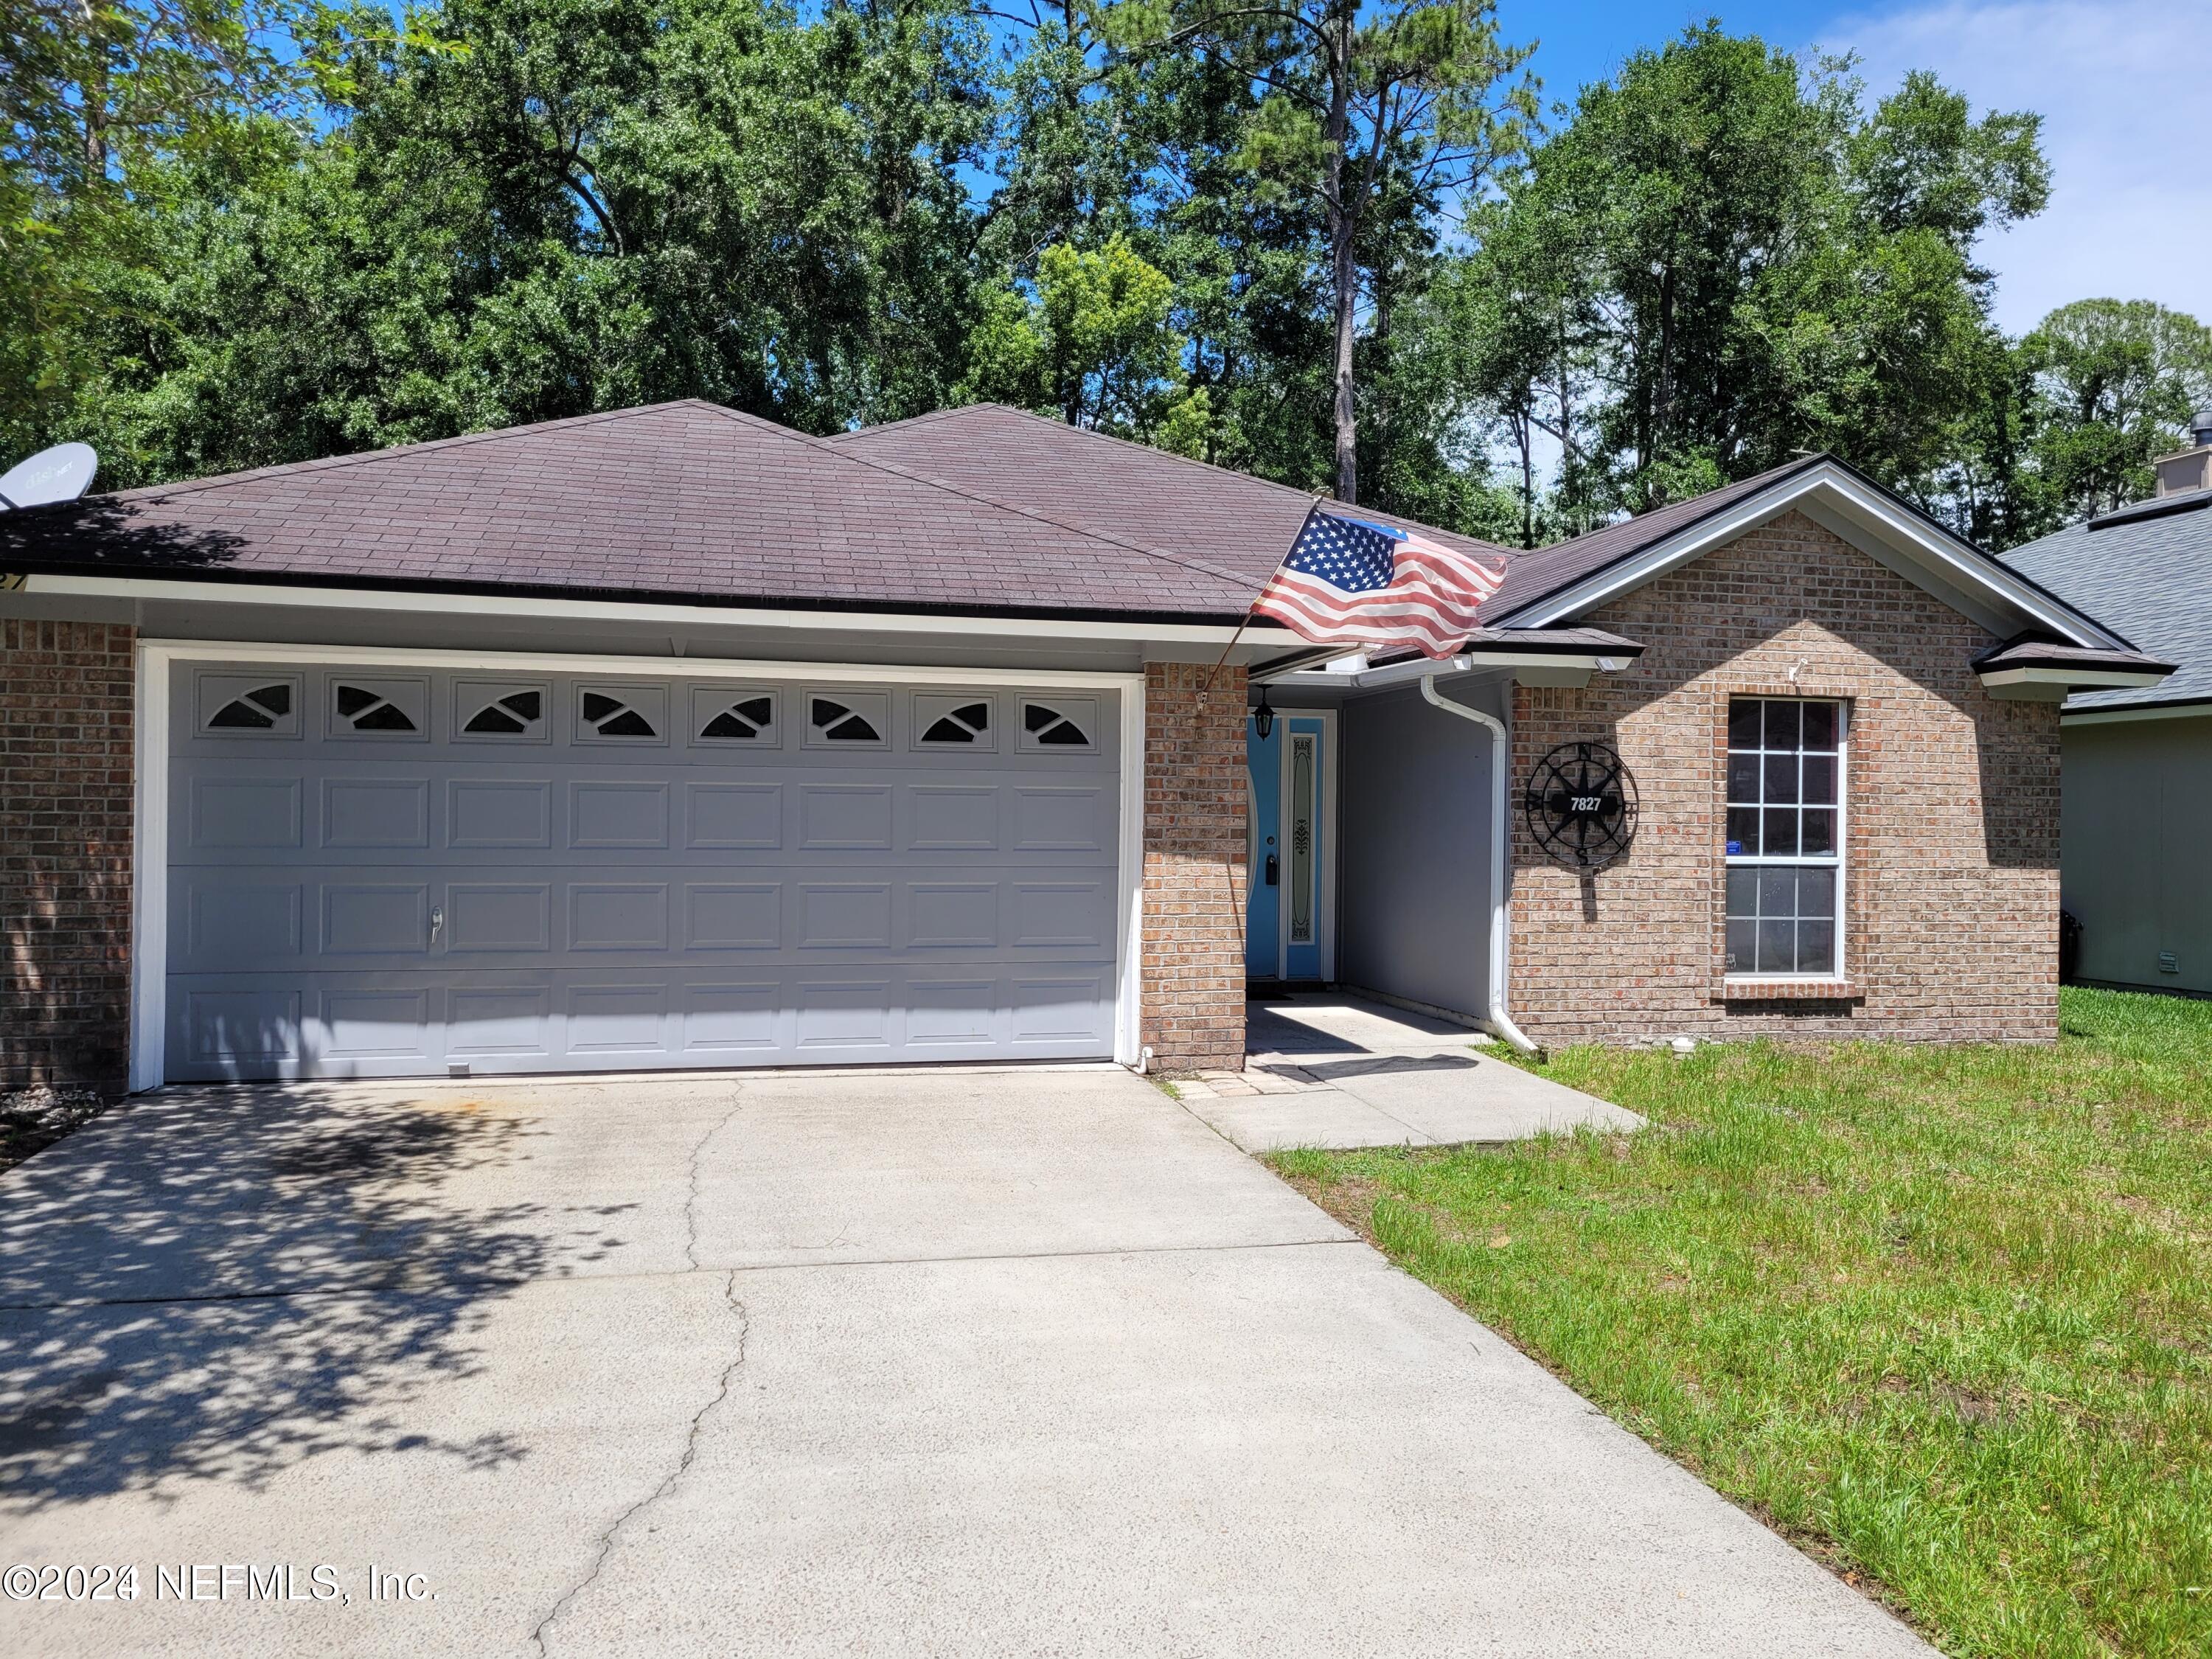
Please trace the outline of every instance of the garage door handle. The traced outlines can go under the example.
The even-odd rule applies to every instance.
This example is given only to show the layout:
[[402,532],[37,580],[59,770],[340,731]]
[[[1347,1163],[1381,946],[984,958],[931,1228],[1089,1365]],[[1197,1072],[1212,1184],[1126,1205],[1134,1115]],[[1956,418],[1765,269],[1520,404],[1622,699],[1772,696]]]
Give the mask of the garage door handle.
[[430,945],[434,948],[444,921],[444,914],[441,907],[433,907],[429,915],[429,927]]

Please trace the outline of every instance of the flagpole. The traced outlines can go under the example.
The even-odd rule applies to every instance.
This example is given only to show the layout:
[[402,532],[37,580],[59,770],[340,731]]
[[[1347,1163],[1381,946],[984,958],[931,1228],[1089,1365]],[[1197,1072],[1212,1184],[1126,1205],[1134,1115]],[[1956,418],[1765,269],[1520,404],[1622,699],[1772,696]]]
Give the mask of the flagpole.
[[[1218,675],[1249,625],[1253,612],[1252,606],[1249,606],[1197,696],[1196,702],[1199,711],[1203,712]],[[1293,551],[1297,549],[1315,512],[1319,510],[1326,497],[1316,495],[1310,505],[1309,511],[1291,544],[1279,558],[1267,580],[1271,581]],[[1263,593],[1267,583],[1262,582]]]

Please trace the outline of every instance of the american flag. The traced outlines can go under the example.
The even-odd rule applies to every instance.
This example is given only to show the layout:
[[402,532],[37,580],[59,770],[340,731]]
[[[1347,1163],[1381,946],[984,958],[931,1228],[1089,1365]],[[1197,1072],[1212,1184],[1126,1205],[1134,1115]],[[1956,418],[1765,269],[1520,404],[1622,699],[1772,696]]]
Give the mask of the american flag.
[[1253,613],[1279,621],[1304,639],[1322,644],[1411,645],[1435,659],[1452,656],[1479,626],[1479,605],[1501,586],[1504,573],[1407,530],[1324,510],[1316,503],[1285,558],[1253,605]]

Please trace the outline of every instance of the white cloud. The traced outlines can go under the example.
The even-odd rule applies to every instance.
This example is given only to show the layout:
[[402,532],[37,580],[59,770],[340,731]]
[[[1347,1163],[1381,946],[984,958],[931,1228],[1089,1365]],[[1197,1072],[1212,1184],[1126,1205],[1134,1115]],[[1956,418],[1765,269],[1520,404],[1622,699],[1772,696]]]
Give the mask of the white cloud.
[[2159,0],[1957,0],[1844,15],[1823,30],[1823,46],[1857,52],[1871,98],[1887,94],[1910,69],[1928,68],[1982,107],[2039,112],[2054,180],[2051,206],[2038,218],[1985,240],[1981,253],[1997,273],[1997,321],[2011,332],[2027,330],[2057,305],[2086,297],[2150,298],[2212,323],[2212,151],[2203,141],[2209,70],[2198,13]]

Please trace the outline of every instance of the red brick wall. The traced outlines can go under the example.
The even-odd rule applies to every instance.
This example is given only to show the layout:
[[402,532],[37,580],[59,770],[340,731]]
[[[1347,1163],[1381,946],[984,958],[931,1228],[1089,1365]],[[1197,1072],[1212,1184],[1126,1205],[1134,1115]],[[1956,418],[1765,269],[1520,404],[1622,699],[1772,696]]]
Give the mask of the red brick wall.
[[40,1083],[76,1083],[119,1090],[126,1080],[131,892],[133,663],[134,629],[125,625],[0,620],[0,1087]]
[[1146,669],[1142,995],[1142,1042],[1153,1049],[1155,1067],[1168,1073],[1243,1067],[1245,983],[1243,947],[1247,834],[1244,738],[1246,680],[1242,668],[1223,667],[1201,707],[1200,694],[1211,665],[1149,664]]
[[[1640,832],[1626,859],[1588,880],[1553,864],[1540,853],[1516,801],[1510,1002],[1516,1021],[1540,1041],[1855,1035],[1937,1041],[2054,1039],[2057,1033],[2059,734],[2057,706],[1990,698],[1968,665],[1991,635],[1802,515],[1792,513],[1604,607],[1586,620],[1645,643],[1637,664],[1580,690],[1516,688],[1513,730],[1516,783],[1556,744],[1587,738],[1615,743],[1639,786]],[[1723,933],[1725,715],[1730,693],[1841,697],[1851,705],[1847,784],[1845,981],[1817,995],[1739,1001],[1724,992]]]

